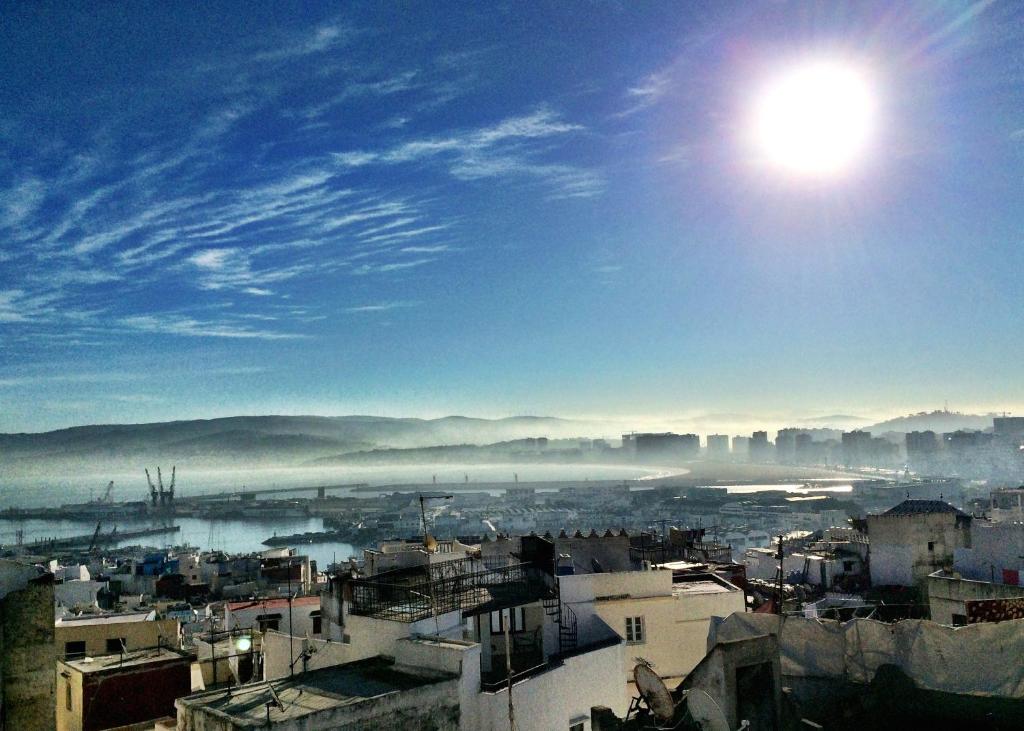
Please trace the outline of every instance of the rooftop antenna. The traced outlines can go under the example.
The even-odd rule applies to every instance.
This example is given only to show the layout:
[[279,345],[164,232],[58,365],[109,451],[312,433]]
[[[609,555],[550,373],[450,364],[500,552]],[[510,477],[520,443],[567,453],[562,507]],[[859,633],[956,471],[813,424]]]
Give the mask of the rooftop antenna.
[[439,639],[440,635],[438,615],[437,613],[432,578],[430,555],[437,547],[437,541],[433,537],[429,535],[427,525],[425,514],[425,501],[431,499],[452,499],[453,495],[426,495],[420,494],[419,499],[421,511],[421,517],[423,528],[423,539],[424,549],[427,554],[427,584],[429,591],[429,597],[431,609],[435,622],[435,634]]

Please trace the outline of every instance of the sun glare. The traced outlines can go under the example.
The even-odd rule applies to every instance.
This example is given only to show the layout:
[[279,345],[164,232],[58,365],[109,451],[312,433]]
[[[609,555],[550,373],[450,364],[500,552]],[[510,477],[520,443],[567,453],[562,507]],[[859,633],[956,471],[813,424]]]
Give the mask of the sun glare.
[[774,166],[802,176],[829,177],[838,175],[849,169],[864,153],[874,126],[875,102],[866,78],[855,68],[835,63],[812,63],[795,68],[766,84],[756,101],[754,121],[754,143],[761,156]]

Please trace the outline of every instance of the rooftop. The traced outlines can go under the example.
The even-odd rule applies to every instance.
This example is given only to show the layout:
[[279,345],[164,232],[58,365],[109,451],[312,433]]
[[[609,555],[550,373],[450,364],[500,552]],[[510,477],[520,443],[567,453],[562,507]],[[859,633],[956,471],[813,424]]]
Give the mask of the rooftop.
[[261,725],[266,721],[269,707],[271,721],[301,718],[332,709],[363,704],[382,697],[452,679],[454,675],[426,677],[394,670],[393,662],[382,657],[374,657],[365,660],[303,673],[294,677],[223,690],[204,692],[179,700],[183,706],[197,710],[207,710],[219,716],[224,716],[239,724]]
[[59,661],[83,673],[94,673],[120,669],[128,667],[136,667],[172,661],[185,661],[191,663],[192,656],[169,648],[151,648],[133,651],[122,654],[113,654],[94,657],[85,657],[72,660],[68,659]]
[[907,499],[887,511],[882,515],[905,515],[928,514],[944,513],[955,514],[963,517],[967,517],[965,513],[947,502],[939,500]]
[[735,590],[711,580],[702,580],[700,581],[688,582],[677,584],[673,584],[672,590],[675,595],[685,594],[686,595],[705,594],[728,593]]
[[[226,605],[226,609],[233,611],[237,611],[250,608],[270,609],[285,608],[289,607],[289,600],[286,598],[276,598],[272,599],[262,599],[237,602],[233,602]],[[319,606],[321,601],[319,595],[315,596],[309,596],[295,597],[291,602],[292,607],[301,606],[315,605]]]
[[154,610],[144,612],[88,615],[84,615],[58,618],[55,622],[55,626],[76,625],[74,626],[89,625],[116,624],[149,621],[153,621],[157,618]]

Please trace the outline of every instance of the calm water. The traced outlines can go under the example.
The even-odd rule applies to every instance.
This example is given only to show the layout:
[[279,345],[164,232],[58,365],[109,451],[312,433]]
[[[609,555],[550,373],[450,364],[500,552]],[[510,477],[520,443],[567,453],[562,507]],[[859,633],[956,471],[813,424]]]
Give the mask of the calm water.
[[[214,492],[275,487],[301,487],[322,484],[368,483],[392,490],[397,486],[430,484],[435,476],[439,483],[464,483],[468,475],[470,490],[474,483],[508,482],[511,486],[516,475],[521,482],[600,480],[653,480],[687,472],[626,465],[439,465],[388,467],[285,468],[241,470],[182,470],[178,477],[176,493],[183,496]],[[261,542],[270,536],[324,530],[321,518],[286,518],[269,521],[213,520],[202,518],[180,518],[173,520],[181,531],[121,542],[159,546],[187,543],[201,548],[240,553],[265,549]],[[148,490],[143,473],[130,473],[8,480],[0,479],[0,506],[36,507],[81,502],[100,495],[109,479],[115,480],[114,501],[147,500]],[[15,544],[17,531],[22,529],[25,542],[47,537],[64,537],[91,533],[96,523],[77,521],[28,520],[22,521],[0,521],[0,544]],[[357,551],[350,544],[340,543],[306,544],[298,547],[324,568],[334,560],[343,560]],[[720,486],[737,495],[770,490],[781,490],[797,494],[809,491],[802,483]],[[143,520],[127,520],[117,523],[119,532],[137,530],[159,524]],[[815,491],[851,492],[850,484],[837,481],[825,486],[811,488]],[[361,497],[372,497],[375,493],[338,490],[333,495],[356,494]],[[104,523],[102,533],[109,533],[114,525]]]
[[[674,472],[627,465],[437,465],[378,468],[374,467],[286,468],[239,470],[180,470],[175,494],[183,496],[248,489],[358,483],[386,486],[430,484],[436,475],[437,482],[464,483],[468,475],[470,490],[474,483],[514,482],[516,475],[521,482],[576,480],[616,480],[666,477]],[[187,543],[205,549],[245,552],[265,549],[261,542],[270,536],[323,530],[323,524],[320,518],[287,518],[268,521],[213,520],[196,518],[177,518],[173,522],[181,528],[180,532],[134,539],[122,543],[162,546]],[[115,501],[146,500],[149,492],[142,470],[137,473],[118,473],[0,480],[0,508],[11,506],[24,507],[52,506],[83,502],[102,494],[108,480],[116,481],[112,496]],[[62,537],[89,534],[96,527],[94,522],[41,520],[4,521],[0,522],[0,544],[13,544],[20,528],[25,542],[48,537]],[[343,560],[357,552],[350,544],[338,543],[303,544],[299,550],[315,559],[321,568],[336,560]],[[160,524],[143,520],[125,520],[117,523],[118,531],[138,530]],[[354,494],[366,498],[374,496],[373,491],[354,493],[350,490],[335,490],[332,495]],[[109,533],[114,525],[103,523],[102,532]]]
[[[384,467],[345,467],[234,469],[228,470],[178,469],[176,495],[184,496],[251,489],[362,483],[385,486],[404,484],[430,484],[434,478],[440,483],[464,483],[468,475],[470,487],[473,483],[513,482],[517,474],[520,481],[653,479],[686,472],[686,469],[667,470],[626,465],[572,464],[562,465],[530,464],[501,465],[419,465]],[[148,488],[143,470],[132,472],[5,478],[0,470],[0,507],[39,507],[84,502],[103,493],[109,480],[114,480],[113,500],[118,501],[148,500]],[[347,490],[335,490],[331,494],[341,496],[352,492]],[[156,481],[155,469],[150,467],[151,474]],[[165,474],[164,484],[169,484],[169,475]],[[366,498],[374,493],[358,493]]]
[[[193,518],[177,518],[172,523],[180,527],[180,531],[117,542],[117,546],[141,544],[161,547],[186,543],[206,549],[218,549],[235,553],[256,551],[268,549],[260,542],[276,533],[280,535],[323,530],[323,521],[318,518],[294,518],[265,521],[215,520]],[[16,543],[16,532],[23,529],[25,542],[48,537],[66,537],[90,534],[96,525],[77,521],[27,520],[22,521],[0,521],[0,543],[11,544]],[[334,560],[343,560],[356,553],[356,549],[348,543],[335,542],[299,545],[299,550],[317,561],[318,566],[321,570]],[[160,525],[160,521],[123,521],[116,524],[119,532],[137,530]],[[101,529],[103,534],[109,534],[113,527],[105,522]]]

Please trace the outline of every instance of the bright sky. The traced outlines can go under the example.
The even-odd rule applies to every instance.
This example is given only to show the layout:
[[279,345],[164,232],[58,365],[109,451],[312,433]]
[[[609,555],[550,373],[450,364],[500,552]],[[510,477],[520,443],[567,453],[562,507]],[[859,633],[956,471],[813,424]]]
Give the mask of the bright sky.
[[[893,413],[949,405],[962,410],[1024,408],[1020,363],[1024,360],[1024,6],[1014,2],[736,3],[715,1],[684,3],[322,3],[81,4],[3,3],[0,19],[0,431],[250,413],[440,415],[666,416],[715,412],[800,415]],[[765,93],[788,100],[787,73],[819,64],[856,77],[851,94],[821,93],[821,98],[869,96],[871,109],[801,105],[823,120],[871,117],[837,171],[805,176],[791,154],[752,145]],[[832,149],[832,138],[799,121],[776,132],[791,146],[806,136]]]

